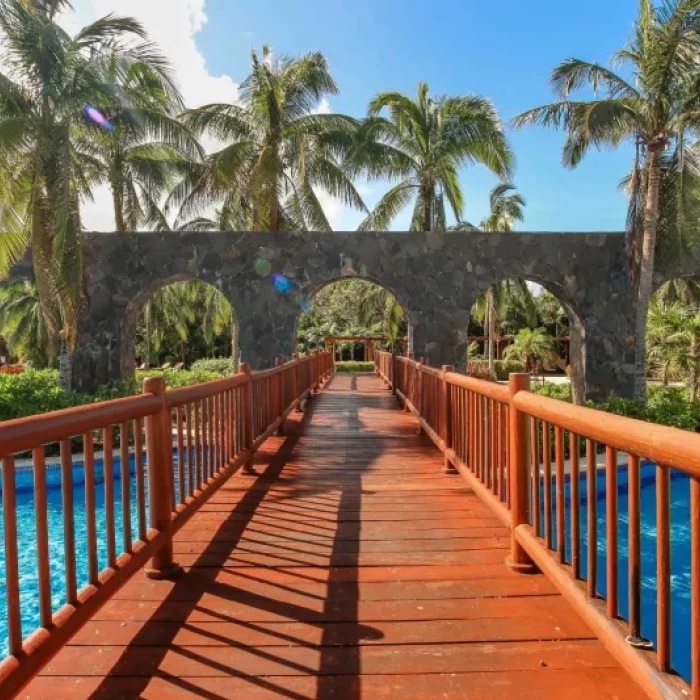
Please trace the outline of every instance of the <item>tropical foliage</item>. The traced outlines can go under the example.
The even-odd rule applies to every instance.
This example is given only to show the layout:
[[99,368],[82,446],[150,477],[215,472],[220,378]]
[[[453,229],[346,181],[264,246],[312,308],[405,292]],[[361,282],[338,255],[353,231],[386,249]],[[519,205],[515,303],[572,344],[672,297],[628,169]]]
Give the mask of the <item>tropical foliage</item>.
[[513,158],[495,107],[486,99],[473,95],[431,98],[427,84],[419,83],[416,99],[397,92],[381,92],[370,103],[368,116],[358,131],[358,145],[349,159],[349,165],[356,174],[363,173],[371,180],[382,178],[400,181],[385,194],[372,212],[360,226],[360,230],[385,230],[402,210],[414,201],[410,229],[422,231],[444,231],[447,227],[447,207],[460,222],[464,213],[464,198],[458,175],[460,167],[480,163],[501,178],[507,178],[511,173]]
[[514,359],[524,364],[528,371],[537,372],[544,362],[551,361],[556,355],[555,339],[548,335],[543,328],[530,329],[524,327],[513,337],[513,343],[507,347],[504,353],[505,359]]
[[223,147],[206,158],[201,167],[195,167],[170,196],[170,206],[179,209],[178,225],[192,220],[194,226],[210,226],[207,211],[216,209],[216,218],[222,219],[235,230],[279,231],[308,230],[330,231],[331,227],[317,194],[319,190],[326,191],[347,205],[363,210],[366,206],[339,161],[352,145],[357,126],[356,120],[341,115],[317,113],[324,96],[337,94],[338,89],[330,73],[327,61],[321,53],[314,52],[300,58],[274,57],[269,47],[264,46],[261,59],[254,50],[251,59],[251,73],[241,85],[239,102],[235,104],[211,104],[185,111],[183,122],[197,134],[208,134],[223,143]]
[[[616,54],[615,60],[632,79],[627,81],[621,74],[597,64],[577,59],[567,59],[553,71],[550,82],[559,101],[526,111],[514,120],[516,127],[534,124],[566,130],[567,136],[563,149],[563,164],[575,168],[591,148],[616,148],[625,141],[636,145],[638,156],[632,180],[632,223],[628,243],[632,277],[638,292],[635,347],[636,397],[642,401],[646,395],[646,324],[652,290],[655,254],[657,248],[662,199],[667,200],[668,188],[662,186],[665,155],[670,147],[679,152],[677,163],[684,157],[686,140],[700,125],[700,63],[696,60],[700,49],[700,0],[666,0],[656,8],[650,0],[641,0],[637,22],[630,43]],[[673,177],[666,181],[678,191],[675,221],[682,220],[686,191]],[[594,98],[576,101],[570,99],[571,94],[584,87],[592,89]],[[665,169],[674,168],[673,164],[667,160]]]

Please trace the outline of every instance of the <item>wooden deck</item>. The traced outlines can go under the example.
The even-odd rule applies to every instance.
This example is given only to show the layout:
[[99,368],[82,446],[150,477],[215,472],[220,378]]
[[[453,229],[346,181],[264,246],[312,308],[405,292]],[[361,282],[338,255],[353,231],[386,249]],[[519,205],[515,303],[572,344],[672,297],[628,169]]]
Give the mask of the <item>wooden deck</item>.
[[287,423],[287,436],[269,439],[257,459],[258,477],[236,476],[178,533],[175,557],[187,570],[177,582],[154,582],[138,574],[54,660],[21,696],[31,698],[105,697],[318,698],[640,698],[640,690],[544,577],[515,575],[504,564],[509,534],[459,478],[442,475],[442,458],[374,376],[339,375],[314,399],[307,413]]

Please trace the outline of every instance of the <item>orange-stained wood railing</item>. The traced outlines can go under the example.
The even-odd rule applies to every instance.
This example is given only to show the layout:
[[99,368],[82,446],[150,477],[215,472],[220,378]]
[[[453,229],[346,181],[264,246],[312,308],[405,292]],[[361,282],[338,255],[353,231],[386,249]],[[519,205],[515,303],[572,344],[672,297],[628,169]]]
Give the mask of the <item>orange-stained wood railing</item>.
[[[700,700],[700,435],[577,406],[530,393],[528,374],[511,374],[509,386],[478,380],[453,372],[451,367],[431,368],[425,363],[375,350],[375,370],[404,405],[416,415],[421,428],[444,453],[446,471],[458,471],[511,531],[511,550],[506,563],[517,571],[542,570],[589,624],[614,655],[652,697],[689,697]],[[676,469],[690,475],[691,513],[691,686],[686,683],[670,669],[671,634],[670,527],[670,469]],[[643,458],[656,462],[657,596],[657,645],[654,651],[641,636],[640,463]],[[618,596],[618,452],[627,453],[629,514],[628,620],[621,619]],[[582,498],[580,483],[585,474],[588,494],[597,494],[597,452],[605,454],[606,570],[598,572],[597,498]],[[584,579],[581,555],[581,516],[585,509],[589,542]],[[567,465],[570,482],[570,531],[566,530],[565,489]],[[604,599],[598,591],[598,581],[605,576],[607,594]]]
[[[14,697],[124,583],[142,567],[151,578],[171,577],[180,570],[173,558],[173,535],[238,468],[246,468],[260,445],[283,426],[284,420],[334,371],[332,354],[323,351],[253,374],[245,364],[238,375],[167,392],[162,378],[146,378],[141,395],[1,423],[0,434],[9,654],[0,664],[0,698]],[[27,635],[22,628],[18,556],[15,469],[16,455],[28,452],[32,454],[36,517],[37,580],[41,626]],[[66,603],[54,613],[51,600],[46,473],[46,445],[59,443],[63,506]],[[85,477],[86,541],[76,541],[74,526],[72,438],[82,437]],[[105,530],[99,534],[95,508],[95,436],[103,443]],[[119,447],[121,477],[122,538],[116,539],[114,458],[112,448],[115,438]],[[86,547],[89,584],[78,590],[76,564],[76,547]],[[129,463],[132,448],[135,456],[136,492],[136,518],[132,521]],[[98,540],[106,539],[107,568],[98,570]]]

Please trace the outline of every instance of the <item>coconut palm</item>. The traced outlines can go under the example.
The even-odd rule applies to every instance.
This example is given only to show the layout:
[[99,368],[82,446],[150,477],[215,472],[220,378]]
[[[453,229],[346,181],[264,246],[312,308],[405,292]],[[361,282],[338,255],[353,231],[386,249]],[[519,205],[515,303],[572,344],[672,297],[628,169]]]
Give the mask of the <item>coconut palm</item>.
[[650,307],[647,328],[647,353],[649,365],[659,372],[663,384],[667,385],[671,377],[676,378],[682,376],[684,369],[683,355],[686,343],[684,339],[679,341],[678,333],[683,327],[686,314],[686,308],[677,301],[670,301],[660,293],[653,295]]
[[200,216],[216,206],[230,213],[238,230],[332,230],[317,194],[321,189],[352,207],[366,211],[363,201],[341,166],[341,157],[352,144],[357,121],[342,115],[317,113],[324,95],[336,95],[338,91],[324,56],[317,51],[296,59],[285,57],[274,59],[268,46],[264,46],[261,60],[253,50],[251,73],[240,86],[240,102],[233,104],[211,104],[184,112],[183,122],[198,134],[209,134],[225,144],[222,148],[208,157],[202,166],[194,169],[172,193],[169,206],[179,207],[178,224]]
[[[400,181],[388,191],[360,226],[360,230],[385,230],[404,207],[414,200],[411,230],[446,231],[447,205],[459,222],[463,217],[464,203],[458,173],[462,166],[481,163],[502,179],[510,175],[513,159],[499,116],[490,101],[474,95],[431,98],[427,84],[419,82],[416,100],[397,92],[381,92],[370,102],[368,117],[360,128],[358,146],[349,162],[355,173],[363,173],[370,179],[387,178]],[[388,110],[388,117],[380,116],[384,110]]]
[[21,360],[29,360],[37,366],[44,366],[47,360],[45,351],[47,335],[45,319],[35,285],[28,281],[13,281],[0,289],[0,334],[6,341],[10,354]]
[[[526,311],[528,325],[537,325],[537,312],[532,295],[525,282],[518,280],[503,280],[487,288],[477,301],[474,310],[474,317],[483,323],[488,337],[487,352],[489,370],[495,373],[495,344],[500,320],[505,318],[509,308],[517,304]],[[515,193],[515,186],[510,183],[499,183],[491,190],[489,199],[490,213],[481,223],[481,230],[495,232],[511,232],[516,221],[524,220],[524,208],[526,203],[522,195]]]
[[524,363],[529,372],[537,372],[539,366],[556,356],[555,341],[553,337],[547,334],[545,328],[530,329],[526,328],[520,330],[513,338],[513,343],[507,347],[504,354],[506,359],[515,359]]
[[0,275],[6,276],[14,262],[31,248],[37,290],[47,326],[49,357],[55,359],[59,338],[67,361],[61,363],[61,384],[65,387],[71,382],[69,354],[77,344],[77,322],[82,300],[82,250],[80,230],[80,199],[89,196],[94,174],[99,166],[89,140],[85,138],[85,105],[114,104],[117,98],[108,75],[117,76],[121,83],[132,69],[152,56],[152,47],[147,44],[132,44],[127,49],[118,44],[122,37],[146,38],[142,26],[132,19],[110,16],[100,19],[71,36],[56,23],[57,14],[69,7],[67,0],[0,0],[0,31],[3,35],[3,64],[8,72],[0,74],[0,227]]
[[[560,101],[529,110],[514,119],[515,126],[537,124],[567,130],[567,137],[563,150],[564,165],[575,168],[590,148],[617,147],[625,141],[635,143],[645,160],[646,186],[644,220],[641,242],[632,237],[630,248],[637,291],[635,359],[635,397],[643,401],[646,396],[646,324],[651,292],[660,208],[662,155],[673,141],[683,143],[684,136],[700,124],[698,86],[700,82],[700,63],[696,60],[700,49],[700,0],[667,0],[659,7],[653,7],[651,0],[640,0],[639,14],[630,44],[616,54],[616,61],[624,65],[634,78],[629,82],[613,71],[597,64],[575,59],[567,60],[554,70],[550,81]],[[570,93],[586,85],[596,93],[592,100],[570,101]]]
[[238,336],[238,326],[234,310],[223,294],[213,286],[201,283],[193,283],[199,285],[197,300],[202,312],[202,329],[205,341],[209,344],[213,351],[217,337],[225,333],[231,333],[231,346],[232,368],[233,374],[238,371],[240,356]]
[[183,109],[182,99],[171,72],[170,65],[154,48],[150,54],[142,57],[141,62],[134,65],[127,76],[122,78],[111,63],[108,75],[116,102],[102,105],[102,111],[111,126],[107,129],[91,121],[87,122],[87,135],[93,145],[101,179],[108,184],[112,193],[116,231],[136,230],[141,226],[158,230],[168,230],[169,226],[161,208],[161,201],[164,190],[174,187],[176,175],[188,172],[190,162],[201,162],[203,151],[196,138],[174,116]]
[[683,308],[681,313],[672,318],[670,323],[671,329],[675,331],[668,338],[669,344],[678,343],[680,347],[680,361],[688,376],[688,386],[691,402],[695,402],[697,398],[700,379],[700,309],[696,306]]

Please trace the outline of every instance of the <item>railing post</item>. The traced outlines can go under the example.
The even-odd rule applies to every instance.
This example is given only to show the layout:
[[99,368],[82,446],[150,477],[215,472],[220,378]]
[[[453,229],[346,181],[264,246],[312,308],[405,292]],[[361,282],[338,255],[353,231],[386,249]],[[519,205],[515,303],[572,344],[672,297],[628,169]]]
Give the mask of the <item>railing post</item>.
[[254,442],[253,403],[253,382],[251,368],[249,363],[241,363],[240,368],[240,372],[246,375],[246,381],[243,388],[244,427],[245,447],[250,452],[242,468],[242,472],[248,474],[255,474],[251,466],[253,457],[252,447]]
[[447,373],[455,371],[453,365],[442,365],[441,390],[442,439],[444,446],[444,473],[449,474],[454,474],[458,471],[447,457],[447,451],[452,448],[451,411],[449,388],[446,377]]
[[529,449],[528,442],[529,433],[528,426],[528,416],[515,408],[513,398],[521,391],[528,391],[530,387],[530,375],[526,373],[514,373],[509,376],[509,445],[510,471],[511,541],[511,552],[506,562],[510,568],[521,573],[531,573],[537,570],[534,563],[522,546],[517,542],[515,534],[517,527],[529,524],[529,485],[528,462]]
[[393,350],[391,356],[391,378],[390,376],[392,391],[392,393],[395,397],[397,394],[398,370],[398,363],[397,356],[395,350]]
[[[182,572],[181,567],[173,561],[173,534],[171,504],[171,498],[174,491],[174,473],[171,466],[172,444],[172,433],[170,423],[170,416],[165,399],[166,386],[163,377],[144,378],[143,393],[160,397],[161,406],[158,412],[145,418],[149,512],[149,523],[151,528],[165,534],[165,543],[154,555],[145,571],[147,578],[159,580],[173,578]],[[111,445],[104,448],[111,449]]]

